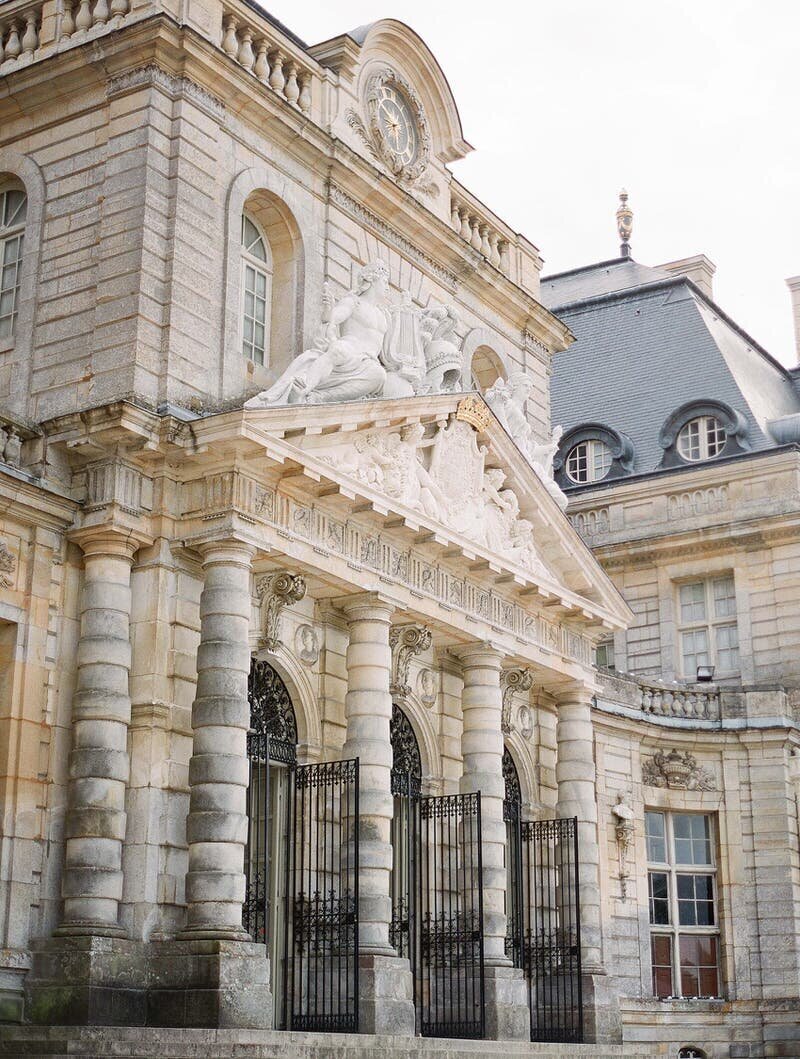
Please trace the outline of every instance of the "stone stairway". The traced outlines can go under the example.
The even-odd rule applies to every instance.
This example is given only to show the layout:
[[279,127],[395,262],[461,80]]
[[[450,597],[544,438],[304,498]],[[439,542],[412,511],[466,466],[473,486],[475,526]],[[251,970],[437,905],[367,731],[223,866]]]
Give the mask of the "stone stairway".
[[568,1059],[654,1059],[668,1054],[666,1050],[652,1050],[634,1045],[610,1045],[538,1044],[378,1036],[302,1033],[277,1031],[99,1027],[93,1028],[0,1026],[0,1057],[55,1059],[221,1059]]

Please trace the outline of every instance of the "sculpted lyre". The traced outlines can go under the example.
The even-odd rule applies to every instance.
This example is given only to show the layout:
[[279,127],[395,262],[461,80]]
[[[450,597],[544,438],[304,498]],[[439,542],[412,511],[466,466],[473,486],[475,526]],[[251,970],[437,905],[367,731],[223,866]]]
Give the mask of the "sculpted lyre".
[[257,408],[283,404],[306,403],[314,404],[356,400],[382,394],[387,372],[379,360],[391,317],[385,303],[388,292],[389,276],[387,265],[377,261],[360,268],[358,275],[357,289],[326,308],[327,320],[317,349],[308,350],[296,358],[272,387],[249,400],[244,407]]

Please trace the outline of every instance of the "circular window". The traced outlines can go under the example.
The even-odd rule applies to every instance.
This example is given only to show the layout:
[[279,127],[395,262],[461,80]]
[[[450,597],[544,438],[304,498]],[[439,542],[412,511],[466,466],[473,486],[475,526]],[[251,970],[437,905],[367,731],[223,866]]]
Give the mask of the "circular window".
[[718,456],[724,449],[727,439],[727,433],[720,420],[714,416],[704,415],[690,420],[680,429],[677,440],[678,450],[681,457],[687,461],[698,462]]
[[600,481],[606,477],[611,467],[612,457],[610,448],[602,441],[594,439],[581,442],[573,447],[568,453],[566,461],[566,472],[569,479],[576,484],[582,484]]

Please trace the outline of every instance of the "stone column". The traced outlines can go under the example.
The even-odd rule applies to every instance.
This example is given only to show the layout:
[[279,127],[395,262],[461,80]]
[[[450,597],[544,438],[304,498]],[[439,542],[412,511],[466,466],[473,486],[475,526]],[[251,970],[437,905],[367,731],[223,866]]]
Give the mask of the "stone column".
[[72,704],[72,749],[69,762],[68,805],[65,826],[65,864],[62,884],[64,915],[57,936],[125,936],[117,921],[122,893],[122,847],[126,826],[125,797],[129,771],[127,742],[131,711],[129,676],[131,657],[129,630],[131,603],[130,578],[133,557],[140,543],[129,535],[107,531],[83,538],[84,570],[80,633],[77,651],[77,681]]
[[413,1035],[415,1031],[413,984],[409,961],[398,957],[388,938],[392,911],[390,881],[392,865],[391,827],[394,803],[390,785],[392,754],[390,738],[392,657],[389,636],[394,605],[375,594],[349,597],[340,605],[348,620],[349,640],[346,657],[348,687],[345,699],[346,738],[342,753],[344,759],[359,758],[359,927],[360,1025],[362,1032]]
[[27,1020],[36,1023],[137,1024],[145,1019],[145,966],[138,944],[127,939],[118,921],[123,887],[122,854],[126,831],[125,797],[129,777],[128,732],[131,716],[129,681],[131,651],[129,627],[131,604],[130,576],[133,558],[141,541],[128,530],[106,526],[83,531],[73,538],[85,552],[79,641],[76,649],[77,677],[72,703],[72,747],[69,758],[69,777],[65,831],[65,856],[62,880],[63,918],[52,938],[32,943],[32,967],[25,984]]
[[204,584],[200,602],[201,636],[197,656],[197,690],[192,710],[193,750],[189,768],[190,804],[187,831],[189,866],[186,878],[187,924],[181,937],[241,941],[249,940],[242,927],[242,905],[245,895],[244,852],[247,836],[246,796],[249,779],[246,740],[249,722],[247,687],[251,660],[249,636],[251,609],[251,566],[254,548],[235,539],[202,545]]
[[602,930],[599,863],[598,823],[593,731],[590,706],[591,690],[580,686],[559,697],[557,729],[557,756],[556,775],[558,790],[557,814],[561,818],[577,817],[580,913],[585,1039],[590,1042],[609,1042],[621,1040],[621,1024],[617,1000],[610,995],[606,972],[602,960]]
[[254,547],[235,538],[199,544],[203,562],[204,584],[200,600],[201,635],[197,655],[197,688],[192,710],[193,751],[189,767],[190,803],[187,825],[188,869],[186,879],[187,923],[177,942],[154,943],[158,952],[153,961],[156,986],[151,992],[149,1016],[153,1024],[261,1028],[272,1025],[272,1004],[269,987],[269,963],[264,945],[252,943],[242,924],[242,905],[245,895],[244,854],[248,825],[246,800],[249,777],[246,739],[250,718],[247,689],[250,666],[251,569]]
[[521,969],[514,967],[504,951],[507,926],[506,827],[502,816],[505,785],[502,770],[503,753],[501,668],[503,653],[486,643],[476,643],[455,651],[462,664],[464,684],[462,696],[463,729],[461,742],[463,767],[460,789],[462,793],[481,792],[483,922],[484,933],[486,1037],[497,1040],[530,1040],[530,1020],[526,987]]

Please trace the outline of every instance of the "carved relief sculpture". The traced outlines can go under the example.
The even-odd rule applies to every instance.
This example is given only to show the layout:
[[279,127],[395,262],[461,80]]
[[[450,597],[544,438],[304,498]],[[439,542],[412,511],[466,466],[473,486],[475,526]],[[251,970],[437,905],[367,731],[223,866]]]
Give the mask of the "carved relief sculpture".
[[461,381],[462,357],[455,331],[459,321],[455,310],[446,306],[414,307],[409,292],[402,291],[400,305],[388,306],[389,272],[385,262],[375,261],[359,269],[355,290],[334,301],[327,283],[323,290],[321,320],[312,348],[297,356],[273,385],[246,402],[245,408],[259,408],[293,404],[323,404],[381,397],[394,398],[434,392],[450,392],[457,389]]
[[634,818],[635,814],[623,793],[618,793],[616,805],[612,807],[612,813],[615,819],[615,833],[618,851],[619,875],[622,899],[625,900],[627,896],[627,885],[630,874],[627,865],[628,853],[633,844],[635,832]]
[[256,593],[262,605],[262,642],[270,651],[275,651],[281,643],[280,626],[281,613],[285,606],[298,602],[305,597],[306,583],[302,576],[283,571],[266,576],[259,581],[256,587]]
[[510,734],[515,729],[512,720],[512,709],[515,692],[526,693],[531,689],[533,682],[533,672],[526,668],[505,669],[501,675],[502,699],[501,730],[506,734]]
[[426,627],[414,624],[393,625],[390,630],[390,645],[392,649],[392,673],[391,692],[394,697],[405,698],[411,694],[411,688],[409,682],[409,672],[411,659],[429,648],[432,641],[432,634]]
[[716,789],[715,777],[709,769],[699,765],[693,755],[688,752],[682,754],[674,748],[666,755],[662,750],[658,750],[651,759],[645,759],[642,770],[643,782],[650,786],[675,789],[709,791]]
[[0,587],[10,587],[13,583],[12,576],[16,567],[16,557],[9,551],[6,540],[0,539]]
[[555,427],[548,442],[541,444],[536,442],[529,422],[525,413],[525,406],[532,387],[532,379],[524,372],[515,372],[508,380],[498,379],[485,394],[485,399],[511,438],[522,452],[560,508],[564,511],[568,500],[553,478],[553,462],[563,431],[560,426]]
[[295,634],[295,652],[301,661],[307,666],[311,666],[315,665],[319,657],[320,652],[319,641],[317,633],[313,626],[307,624],[303,624],[298,627]]

